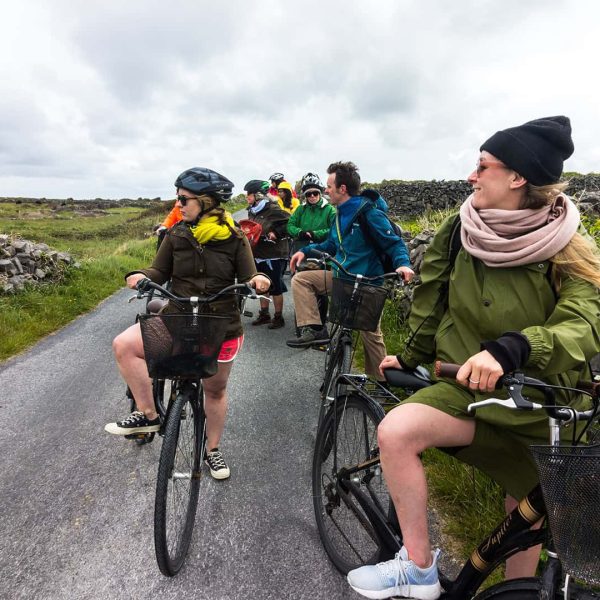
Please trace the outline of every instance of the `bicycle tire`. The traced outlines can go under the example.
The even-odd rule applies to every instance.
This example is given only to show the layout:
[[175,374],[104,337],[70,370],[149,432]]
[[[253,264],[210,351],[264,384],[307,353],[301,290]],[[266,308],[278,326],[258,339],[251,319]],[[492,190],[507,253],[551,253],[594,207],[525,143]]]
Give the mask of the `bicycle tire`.
[[[335,385],[338,375],[351,372],[353,346],[352,348],[352,339],[344,335],[340,332],[336,331],[332,337],[333,347],[328,351],[324,377],[321,392],[321,402],[318,420],[318,425],[322,422],[327,406],[330,404],[335,393]],[[342,388],[338,391],[342,394],[346,391]]]
[[[342,498],[336,485],[337,475],[334,464],[348,466],[360,463],[375,456],[378,452],[376,435],[377,427],[385,413],[379,405],[356,394],[338,398],[327,413],[318,431],[313,458],[312,475],[313,504],[319,534],[326,552],[337,569],[343,574],[365,564],[374,564],[388,557],[382,555],[382,549],[370,524],[362,524],[356,513],[367,519],[355,499],[348,497],[347,502]],[[378,501],[390,521],[394,522],[395,512],[381,472],[381,468],[377,465],[360,476],[360,488]]]
[[156,489],[154,520],[154,534],[156,558],[161,573],[166,576],[174,576],[182,567],[191,541],[199,494],[201,464],[205,441],[205,422],[202,406],[202,390],[199,384],[197,390],[193,395],[188,392],[179,390],[168,412],[159,464]]
[[[495,585],[475,596],[473,600],[539,600],[540,596],[541,584],[540,578],[524,578],[505,581]],[[600,595],[590,590],[587,590],[576,584],[569,584],[568,600],[596,600],[600,599]],[[563,590],[557,590],[553,600],[564,600],[565,596]]]

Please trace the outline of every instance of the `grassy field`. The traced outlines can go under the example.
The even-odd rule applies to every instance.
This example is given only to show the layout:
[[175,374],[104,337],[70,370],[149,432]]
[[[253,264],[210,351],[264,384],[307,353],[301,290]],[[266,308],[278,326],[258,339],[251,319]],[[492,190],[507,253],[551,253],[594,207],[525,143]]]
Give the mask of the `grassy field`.
[[30,203],[0,203],[0,232],[14,235],[37,242],[43,242],[58,250],[71,253],[81,266],[67,271],[64,281],[30,288],[16,295],[0,296],[0,361],[22,351],[44,336],[60,328],[77,316],[92,309],[102,300],[124,285],[123,273],[151,262],[155,249],[155,238],[149,237],[153,225],[160,221],[166,212],[164,204],[149,208],[130,207],[126,206],[99,211],[82,211],[70,208],[58,211],[51,209],[50,205]]

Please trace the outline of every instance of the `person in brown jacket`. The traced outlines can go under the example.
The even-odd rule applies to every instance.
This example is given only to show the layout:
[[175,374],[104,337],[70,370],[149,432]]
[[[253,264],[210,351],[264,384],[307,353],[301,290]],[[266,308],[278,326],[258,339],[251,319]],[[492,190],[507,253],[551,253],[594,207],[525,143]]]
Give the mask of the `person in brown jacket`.
[[[127,286],[134,289],[141,279],[148,278],[159,284],[171,281],[173,294],[180,297],[211,295],[236,282],[247,282],[260,293],[267,291],[271,283],[268,277],[257,273],[249,243],[241,231],[235,227],[232,216],[219,205],[231,197],[233,183],[218,173],[206,168],[192,168],[183,172],[176,180],[177,196],[176,204],[181,211],[183,219],[168,231],[150,268],[134,271],[126,275]],[[219,357],[218,373],[203,381],[207,428],[207,453],[205,460],[214,479],[224,479],[230,476],[230,471],[218,447],[224,427],[227,409],[227,383],[234,359],[243,343],[243,331],[236,297],[225,297],[208,304],[208,311],[231,316]],[[113,348],[119,369],[135,399],[137,410],[123,420],[107,424],[105,428],[109,433],[120,435],[158,431],[160,423],[153,399],[151,383],[145,362],[140,326],[136,323],[117,336],[113,342]],[[165,312],[179,312],[178,308],[168,303]]]
[[283,327],[285,323],[282,315],[283,303],[283,293],[288,291],[283,278],[288,259],[289,247],[287,229],[287,224],[290,214],[279,207],[276,201],[272,201],[267,194],[268,182],[260,180],[250,180],[243,189],[247,192],[248,210],[248,219],[260,224],[262,228],[262,235],[258,243],[252,248],[257,270],[270,278],[272,282],[270,292],[274,307],[274,315],[272,321],[269,312],[269,305],[267,300],[261,300],[261,307],[258,317],[253,321],[252,325],[268,324],[269,329],[277,329]]

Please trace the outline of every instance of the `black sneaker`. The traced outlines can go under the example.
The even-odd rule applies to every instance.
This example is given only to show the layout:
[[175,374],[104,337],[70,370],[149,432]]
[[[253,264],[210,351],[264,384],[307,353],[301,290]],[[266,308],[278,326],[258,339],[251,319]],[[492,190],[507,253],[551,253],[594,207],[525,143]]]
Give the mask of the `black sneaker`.
[[214,449],[206,453],[205,460],[206,465],[209,467],[211,476],[215,479],[220,480],[230,478],[230,470],[224,460],[222,453],[216,447]]
[[109,423],[105,425],[105,431],[117,435],[127,435],[141,433],[147,433],[158,432],[160,427],[160,417],[150,421],[141,411],[134,411],[126,418],[120,421]]
[[296,348],[324,344],[329,342],[329,336],[326,326],[319,330],[315,330],[310,326],[306,326],[301,328],[299,337],[287,340],[286,343],[289,347]]

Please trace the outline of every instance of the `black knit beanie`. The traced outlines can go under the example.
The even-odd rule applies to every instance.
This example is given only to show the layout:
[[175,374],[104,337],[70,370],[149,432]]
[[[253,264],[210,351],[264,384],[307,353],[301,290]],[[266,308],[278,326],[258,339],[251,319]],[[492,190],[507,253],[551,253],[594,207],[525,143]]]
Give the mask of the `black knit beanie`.
[[480,150],[488,152],[525,178],[528,182],[534,185],[545,185],[558,182],[563,171],[563,161],[570,157],[574,151],[574,147],[571,136],[571,127],[569,118],[564,116],[553,116],[530,121],[520,126],[510,128],[497,132],[481,145]]

